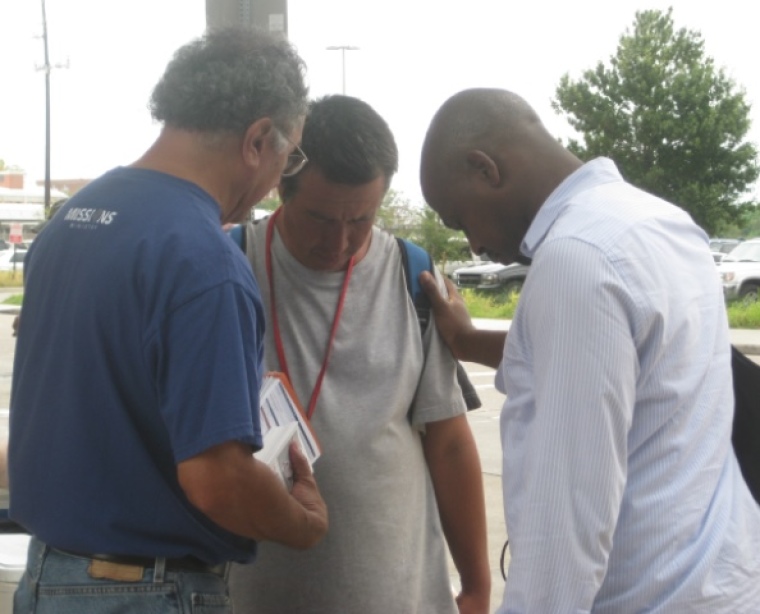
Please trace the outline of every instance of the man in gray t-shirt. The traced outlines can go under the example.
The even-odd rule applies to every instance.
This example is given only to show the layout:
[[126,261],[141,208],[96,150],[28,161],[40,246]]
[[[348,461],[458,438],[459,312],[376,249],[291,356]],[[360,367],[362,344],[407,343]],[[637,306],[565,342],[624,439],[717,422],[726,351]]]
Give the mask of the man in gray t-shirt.
[[[312,103],[303,132],[302,148],[309,161],[300,175],[284,179],[279,188],[284,205],[268,219],[246,226],[246,249],[260,285],[268,318],[265,346],[265,368],[287,372],[321,442],[323,453],[313,468],[331,516],[331,528],[321,544],[305,553],[268,543],[260,544],[259,557],[253,565],[234,567],[230,584],[237,613],[321,612],[332,613],[488,613],[490,581],[480,463],[456,375],[456,362],[431,325],[422,337],[415,310],[407,291],[400,251],[394,238],[374,226],[375,216],[397,167],[397,148],[387,124],[371,107],[355,98],[332,95]],[[446,541],[460,575],[462,591],[454,595],[446,565]]]

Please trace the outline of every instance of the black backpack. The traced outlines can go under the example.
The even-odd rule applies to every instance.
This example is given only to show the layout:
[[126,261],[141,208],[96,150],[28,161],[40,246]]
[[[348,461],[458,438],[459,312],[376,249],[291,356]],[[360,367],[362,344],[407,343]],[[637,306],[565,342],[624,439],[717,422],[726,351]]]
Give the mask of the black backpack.
[[735,409],[732,436],[732,443],[744,478],[755,500],[760,504],[760,366],[751,360],[732,345],[732,362],[733,382],[735,398]]

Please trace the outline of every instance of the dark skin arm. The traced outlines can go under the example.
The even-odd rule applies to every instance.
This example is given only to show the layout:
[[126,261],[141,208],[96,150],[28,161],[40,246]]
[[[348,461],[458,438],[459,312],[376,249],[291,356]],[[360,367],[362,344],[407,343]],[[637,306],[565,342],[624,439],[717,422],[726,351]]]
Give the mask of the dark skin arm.
[[328,517],[326,505],[320,494],[307,460],[294,443],[290,446],[290,458],[294,476],[294,484],[290,494],[268,466],[252,457],[251,448],[239,442],[230,441],[209,449],[198,455],[180,463],[178,467],[179,484],[192,504],[218,525],[233,533],[257,540],[268,540],[299,549],[305,549],[317,544],[328,530]]
[[423,272],[419,278],[420,283],[430,300],[436,326],[442,338],[458,360],[477,363],[497,369],[501,361],[507,333],[503,331],[488,331],[475,328],[461,296],[457,291],[456,286],[448,279],[444,279],[449,296],[448,300],[441,294],[435,281],[429,272]]

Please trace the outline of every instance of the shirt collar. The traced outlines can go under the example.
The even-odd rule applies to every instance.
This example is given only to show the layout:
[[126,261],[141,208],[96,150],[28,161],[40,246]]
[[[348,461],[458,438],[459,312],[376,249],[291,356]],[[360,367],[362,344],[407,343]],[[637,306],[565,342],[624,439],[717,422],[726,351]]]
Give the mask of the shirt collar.
[[535,216],[521,244],[521,254],[532,260],[555,221],[569,204],[573,197],[590,187],[609,182],[622,181],[622,177],[613,161],[605,157],[599,157],[586,163],[563,180],[548,197]]

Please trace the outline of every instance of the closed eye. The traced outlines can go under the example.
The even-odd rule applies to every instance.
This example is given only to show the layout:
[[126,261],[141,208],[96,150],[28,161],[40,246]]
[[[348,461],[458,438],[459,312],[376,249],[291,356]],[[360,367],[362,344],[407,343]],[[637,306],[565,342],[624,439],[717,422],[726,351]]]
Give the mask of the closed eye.
[[310,211],[308,212],[309,216],[318,221],[324,223],[329,223],[334,221],[336,221],[315,211]]
[[[340,220],[326,216],[318,212],[314,211],[309,211],[308,213],[310,217],[322,223],[339,223]],[[347,221],[347,223],[356,225],[361,224],[372,223],[373,219],[371,216],[362,216],[357,218],[353,219]]]

